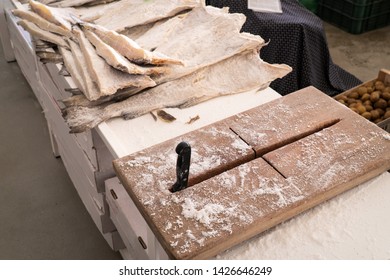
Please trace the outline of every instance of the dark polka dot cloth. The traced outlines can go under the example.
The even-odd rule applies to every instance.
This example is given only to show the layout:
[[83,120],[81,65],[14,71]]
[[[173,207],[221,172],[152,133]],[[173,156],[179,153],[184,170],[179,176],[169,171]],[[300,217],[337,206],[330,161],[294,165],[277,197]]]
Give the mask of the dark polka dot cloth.
[[246,0],[210,0],[205,2],[216,7],[229,7],[230,13],[242,13],[246,15],[247,19],[242,29],[243,32],[247,32],[261,36],[266,41],[270,41],[268,45],[263,47],[260,52],[260,57],[265,61],[269,63],[283,63],[287,64],[293,68],[292,72],[286,76],[273,82],[271,86],[274,90],[283,95],[287,94],[311,85],[332,96],[358,85],[361,81],[332,62],[329,52],[321,19],[309,11],[296,0],[282,0],[283,14],[254,12],[248,9]]

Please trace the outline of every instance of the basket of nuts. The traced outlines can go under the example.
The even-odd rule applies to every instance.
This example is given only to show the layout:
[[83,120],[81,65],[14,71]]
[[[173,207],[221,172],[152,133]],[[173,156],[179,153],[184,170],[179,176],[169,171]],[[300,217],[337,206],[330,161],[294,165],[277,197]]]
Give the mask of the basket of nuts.
[[386,131],[390,132],[390,71],[383,69],[379,71],[378,78],[364,83],[356,87],[342,93],[334,97],[336,100],[367,119],[375,123]]

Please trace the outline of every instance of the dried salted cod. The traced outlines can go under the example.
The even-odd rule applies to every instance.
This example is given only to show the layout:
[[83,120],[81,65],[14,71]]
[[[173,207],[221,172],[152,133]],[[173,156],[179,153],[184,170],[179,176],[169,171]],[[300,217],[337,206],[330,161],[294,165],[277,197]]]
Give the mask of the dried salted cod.
[[73,96],[62,100],[61,101],[65,106],[66,107],[81,106],[86,107],[93,107],[103,105],[101,104],[107,105],[114,102],[119,102],[141,91],[142,89],[135,87],[130,87],[124,89],[118,90],[118,92],[114,95],[108,96],[104,96],[100,98],[97,100],[91,101],[86,98],[82,95]]
[[[57,2],[62,1],[60,0],[39,0],[39,2],[46,5]],[[26,2],[28,2],[27,0]]]
[[97,5],[106,4],[117,1],[118,0],[63,0],[61,1],[56,1],[56,3],[53,3],[51,6],[62,8],[72,7],[76,7],[84,5],[89,6],[93,6]]
[[142,49],[136,42],[125,36],[114,31],[109,30],[103,27],[93,24],[80,22],[80,24],[84,30],[88,30],[94,33],[105,43],[110,46],[122,55],[134,63],[143,64],[161,65],[162,64],[182,64],[182,61],[179,59],[173,59],[161,53],[155,52],[151,52],[147,50]]
[[59,50],[62,56],[67,70],[70,74],[77,87],[85,94],[86,92],[85,88],[86,86],[83,79],[82,75],[78,68],[71,52],[71,51],[68,50],[64,48],[60,47]]
[[58,34],[67,37],[72,37],[72,33],[70,31],[63,28],[55,24],[48,21],[37,14],[32,12],[19,9],[17,9],[12,11],[13,14],[18,17],[33,23],[43,30]]
[[43,64],[50,63],[55,63],[55,64],[64,62],[63,61],[63,59],[62,55],[56,52],[52,51],[42,51],[36,50],[36,54],[39,59]]
[[[52,6],[62,8],[68,7],[72,7],[81,6],[85,4],[90,4],[94,2],[98,2],[95,0],[62,0],[64,1],[59,1],[53,4],[52,5]],[[110,1],[106,0],[104,1],[109,2],[116,1],[114,0]]]
[[100,93],[99,89],[97,85],[93,80],[89,72],[87,65],[87,61],[83,54],[79,44],[78,44],[72,40],[68,40],[73,58],[74,64],[75,64],[79,74],[80,74],[82,82],[84,86],[84,90],[83,92],[85,96],[88,100],[95,100],[99,98],[100,97]]
[[[114,94],[118,90],[124,88],[130,87],[134,87],[145,88],[155,86],[155,82],[148,76],[144,75],[133,75],[119,71],[115,69],[105,62],[105,60],[98,55],[92,45],[87,39],[82,31],[77,29],[73,31],[75,33],[87,63],[87,67],[90,74],[93,79],[97,84],[100,92],[100,96],[110,95]],[[96,100],[96,98],[92,98],[89,100]]]
[[62,37],[47,31],[43,30],[33,23],[25,20],[21,20],[17,23],[21,26],[27,31],[35,38],[55,44],[62,47],[69,48],[68,44],[65,41]]
[[116,2],[112,2],[110,3],[91,6],[87,6],[75,7],[73,8],[78,12],[74,13],[76,14],[84,21],[89,21],[87,22],[93,21],[99,18],[103,15],[108,11],[112,9],[112,6],[117,4]]
[[131,27],[145,24],[176,15],[180,12],[201,5],[202,0],[162,0],[154,1],[132,0],[122,0],[112,7],[112,9],[98,19],[97,19],[95,23],[103,26],[109,29],[114,30],[119,32]]
[[185,14],[181,14],[166,20],[162,20],[155,23],[147,29],[144,33],[139,35],[140,36],[135,36],[134,33],[126,30],[125,35],[134,40],[143,48],[150,50],[154,50],[158,47],[166,43],[174,34],[177,28],[179,28],[183,19],[189,14],[187,13]]
[[50,22],[55,24],[69,31],[71,31],[71,22],[72,22],[71,18],[71,14],[73,14],[71,10],[63,9],[59,9],[47,6],[43,4],[33,0],[30,0],[29,3],[32,10],[39,15]]
[[110,4],[110,3],[118,1],[119,0],[94,0],[90,2],[85,6],[91,6],[89,7],[99,5]]
[[[224,9],[220,9],[208,6],[195,8],[180,20],[174,21],[169,21],[162,25],[151,29],[137,40],[141,46],[147,49],[154,48],[156,52],[160,52],[170,57],[183,60],[185,67],[171,67],[171,72],[156,79],[155,80],[157,84],[179,78],[189,74],[199,69],[218,62],[241,52],[252,49],[259,50],[265,43],[261,37],[247,33],[240,33],[241,28],[247,18],[242,14],[230,14]],[[160,37],[162,28],[168,31],[165,37]]]
[[97,54],[104,58],[107,63],[116,69],[131,74],[152,75],[161,74],[167,71],[167,67],[142,67],[133,63],[129,61],[114,49],[108,45],[103,42],[100,38],[91,31],[85,30],[85,34],[88,40],[95,46]]
[[156,24],[158,24],[161,22],[165,22],[166,20],[167,19],[162,19],[162,20],[155,22],[137,26],[130,28],[124,29],[126,30],[119,32],[122,34],[126,36],[135,41],[141,36],[143,35]]
[[134,118],[158,109],[170,107],[188,107],[213,98],[220,96],[238,93],[256,89],[262,89],[268,86],[271,81],[284,76],[292,70],[288,65],[273,65],[266,63],[260,59],[257,51],[250,51],[239,54],[195,72],[185,77],[165,83],[133,96],[121,102],[115,103],[105,106],[100,106],[92,108],[82,107],[73,107],[65,109],[64,114],[71,131],[77,133],[93,127],[104,121],[116,117],[123,117],[127,119]]
[[[151,29],[136,41],[144,43],[143,47],[148,49],[156,46],[156,42],[165,41],[156,49],[161,49],[169,53],[172,57],[180,59],[184,58],[185,66],[167,66],[171,69],[167,73],[153,78],[156,83],[159,84],[182,77],[202,68],[211,65],[241,52],[252,49],[259,50],[265,43],[261,37],[246,33],[240,33],[241,28],[245,21],[245,16],[241,14],[229,14],[226,9],[220,9],[208,6],[193,9],[188,15],[182,16],[178,19],[169,20]],[[89,106],[88,101],[81,98],[70,98],[66,100],[67,106]],[[116,98],[126,98],[125,94]],[[163,33],[167,36],[159,36]],[[167,32],[160,32],[165,29]]]

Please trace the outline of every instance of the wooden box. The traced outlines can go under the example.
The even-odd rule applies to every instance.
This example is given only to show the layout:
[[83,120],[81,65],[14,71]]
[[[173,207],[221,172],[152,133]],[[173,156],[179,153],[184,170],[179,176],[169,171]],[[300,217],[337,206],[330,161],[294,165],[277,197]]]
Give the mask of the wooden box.
[[[379,81],[383,82],[383,83],[386,87],[390,87],[390,71],[385,69],[383,69],[379,71],[378,76],[377,78],[366,82],[342,93],[334,97],[337,100],[341,100],[339,99],[343,97],[347,98],[351,93],[356,92],[359,88],[363,86],[367,86],[373,83],[378,80]],[[377,123],[377,125],[388,132],[390,132],[390,117],[387,118]],[[390,109],[390,98],[389,100],[387,100],[388,104],[387,107],[389,111]]]
[[124,258],[141,259],[168,259],[168,257],[153,233],[129,196],[119,181],[117,177],[115,177],[106,181],[106,195],[110,210],[110,216],[118,231],[121,236],[128,251],[127,253],[122,254]]

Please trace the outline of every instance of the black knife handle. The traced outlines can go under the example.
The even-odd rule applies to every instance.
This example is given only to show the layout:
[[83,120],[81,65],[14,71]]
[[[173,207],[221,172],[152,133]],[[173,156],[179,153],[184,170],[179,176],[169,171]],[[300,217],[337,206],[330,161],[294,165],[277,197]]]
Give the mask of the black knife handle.
[[172,192],[174,192],[182,190],[188,187],[188,181],[190,165],[191,155],[191,146],[186,142],[182,142],[177,145],[177,146],[175,150],[178,155],[176,167],[176,174],[177,180],[173,186],[172,188]]

